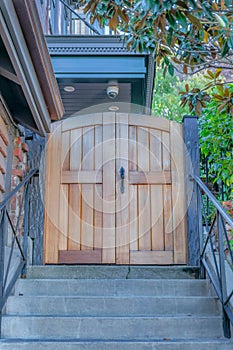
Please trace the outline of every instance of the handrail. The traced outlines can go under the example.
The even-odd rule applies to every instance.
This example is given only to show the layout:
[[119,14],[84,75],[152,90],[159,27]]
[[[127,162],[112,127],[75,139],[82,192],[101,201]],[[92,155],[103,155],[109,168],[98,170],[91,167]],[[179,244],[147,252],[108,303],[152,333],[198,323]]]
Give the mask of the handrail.
[[39,169],[37,168],[35,168],[29,171],[29,172],[19,185],[17,185],[15,189],[0,203],[0,211],[7,205],[14,196],[28,181],[33,176],[37,173]]
[[216,208],[222,216],[233,229],[233,220],[230,215],[226,212],[220,204],[215,197],[208,188],[202,181],[198,176],[194,176],[194,178],[196,182],[199,186],[202,189],[212,202]]
[[[233,311],[230,302],[233,295],[233,289],[229,292],[227,288],[227,282],[224,243],[229,251],[229,257],[233,267],[233,254],[228,235],[226,227],[226,222],[233,230],[233,220],[229,214],[224,209],[207,187],[197,175],[193,177],[198,189],[197,198],[199,219],[201,250],[200,256],[201,270],[201,277],[205,278],[206,271],[221,302],[223,313],[223,328],[225,338],[231,338],[231,328],[230,323],[233,323]],[[216,211],[215,215],[211,224],[209,225],[207,218],[203,198],[204,194],[212,203]],[[201,231],[203,218],[205,220],[207,236],[205,242],[203,239],[203,232]],[[210,262],[211,257],[210,252],[212,255],[213,263]]]
[[[3,201],[0,205],[0,332],[1,330],[1,323],[3,307],[12,291],[17,280],[20,274],[25,277],[26,276],[27,254],[27,246],[29,229],[28,225],[29,219],[29,188],[32,177],[38,173],[39,169],[36,168],[29,171],[29,172],[22,181]],[[15,226],[8,211],[8,205],[17,193],[23,190],[23,194],[21,204]],[[10,279],[9,276],[13,255],[15,247],[17,247],[20,253],[20,260],[17,265],[14,266],[14,272]],[[9,228],[12,233],[12,240],[8,260],[5,267],[5,254],[6,244]],[[23,225],[20,224],[21,216],[23,216]],[[23,228],[23,235],[18,231]],[[20,240],[24,240],[21,245]]]

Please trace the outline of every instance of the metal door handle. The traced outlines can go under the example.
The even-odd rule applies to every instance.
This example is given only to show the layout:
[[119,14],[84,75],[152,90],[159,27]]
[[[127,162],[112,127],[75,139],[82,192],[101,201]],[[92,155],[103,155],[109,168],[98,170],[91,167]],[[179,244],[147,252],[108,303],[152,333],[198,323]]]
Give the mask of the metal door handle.
[[120,168],[121,185],[120,189],[122,194],[123,192],[124,194],[124,184],[125,174],[125,170],[123,166]]

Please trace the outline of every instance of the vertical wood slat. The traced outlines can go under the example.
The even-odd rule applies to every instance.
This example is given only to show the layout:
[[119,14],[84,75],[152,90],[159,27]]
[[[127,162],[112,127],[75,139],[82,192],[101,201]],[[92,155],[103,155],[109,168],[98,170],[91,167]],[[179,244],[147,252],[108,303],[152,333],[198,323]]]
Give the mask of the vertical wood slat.
[[115,263],[115,113],[103,113],[103,185],[104,183],[103,190],[103,248],[102,263]]
[[174,122],[170,122],[171,129],[170,130],[171,154],[172,187],[172,213],[173,221],[174,243],[174,264],[185,264],[187,260],[186,233],[186,214],[185,191],[185,180],[184,157],[184,148],[183,139],[182,126]]
[[[81,189],[79,184],[69,184],[69,222],[68,245],[68,250],[80,250],[81,234]],[[82,127],[75,130],[71,130],[70,145],[70,170],[77,171],[79,170],[81,165],[82,143]]]
[[[93,227],[94,223],[94,210],[93,212],[94,204],[94,195],[93,184],[83,184],[82,187],[82,250],[92,250],[94,243],[93,231],[94,231]],[[82,170],[94,170],[94,131],[95,131],[94,127],[87,127],[83,129],[83,151],[82,166]]]
[[164,231],[163,210],[163,195],[162,186],[152,185],[151,188],[151,218],[152,240],[152,250],[164,250],[164,244],[165,246],[164,237]]
[[[136,185],[133,185],[129,186],[129,202],[130,210],[129,214],[130,230],[130,250],[135,251],[133,250],[138,250],[138,205],[137,196],[138,186]],[[137,130],[136,126],[129,126],[129,153],[128,157],[129,161],[129,170],[131,171],[135,170],[136,171],[138,170],[137,163]]]
[[45,221],[44,228],[45,226],[44,243],[44,262],[49,264],[50,263],[58,263],[58,248],[59,230],[58,226],[59,218],[60,189],[61,165],[61,122],[56,123],[52,124],[51,129],[51,133],[48,139],[46,152],[46,175],[45,198]]
[[[139,226],[139,250],[151,250],[151,236],[150,219],[151,221],[150,214],[150,189],[148,185],[139,185],[138,188],[138,204],[139,210],[138,208]],[[148,129],[142,128],[138,128],[138,171],[149,171],[149,156],[150,152],[149,143],[149,134]]]
[[[60,250],[65,250],[67,249],[68,241],[68,226],[69,204],[69,200],[68,196],[69,192],[69,185],[67,184],[60,184],[60,206],[59,225],[60,233],[59,237],[58,248]],[[61,169],[64,170],[69,170],[70,164],[70,132],[68,131],[61,134],[61,145],[62,143],[61,152]]]
[[[151,196],[150,200],[151,204],[151,231],[152,251],[155,250],[160,251],[164,250],[164,232],[163,209],[163,195],[162,186],[151,185]],[[150,171],[161,171],[163,167],[162,166],[162,135],[160,130],[150,129]]]
[[173,227],[172,208],[172,200],[171,185],[164,185],[163,188],[163,205],[162,203],[164,210],[164,221],[165,225],[164,225],[165,245],[165,250],[170,251],[168,250],[173,250],[174,245],[173,238]]
[[[128,178],[129,174],[128,165],[128,114],[117,114],[116,119],[116,175],[117,179],[116,192],[116,263],[121,264],[129,264],[129,243],[130,239],[129,230],[129,191]],[[125,171],[124,188],[124,193],[121,193],[120,186],[121,188],[120,168],[123,167]]]
[[171,151],[169,133],[163,132],[162,133],[162,150],[163,158],[162,156],[163,162],[163,170],[170,170],[171,168]]
[[[96,184],[94,190],[94,249],[102,249],[102,239],[103,213],[102,192],[103,184]],[[101,126],[96,126],[95,129],[95,170],[96,170],[102,173],[103,159],[103,152],[102,148],[103,136],[103,127]]]
[[150,130],[150,171],[161,171],[162,169],[162,156],[161,137],[161,133],[159,130],[151,129]]

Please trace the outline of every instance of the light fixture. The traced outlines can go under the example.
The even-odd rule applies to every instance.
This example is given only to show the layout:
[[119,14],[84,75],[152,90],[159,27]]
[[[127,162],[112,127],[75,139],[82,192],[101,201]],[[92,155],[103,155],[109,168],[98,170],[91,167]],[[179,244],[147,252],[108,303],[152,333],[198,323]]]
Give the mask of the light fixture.
[[114,112],[119,110],[119,107],[117,106],[112,105],[111,107],[110,105],[109,109],[108,107],[109,111],[113,111]]
[[72,86],[68,86],[68,85],[64,87],[64,91],[69,92],[74,92],[75,90],[76,89]]

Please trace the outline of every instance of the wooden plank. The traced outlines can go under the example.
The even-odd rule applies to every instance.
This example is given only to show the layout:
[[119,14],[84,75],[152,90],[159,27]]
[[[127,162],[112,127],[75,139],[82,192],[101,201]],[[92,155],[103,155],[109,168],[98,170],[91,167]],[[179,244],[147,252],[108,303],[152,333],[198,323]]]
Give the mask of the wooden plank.
[[137,128],[138,134],[137,138],[138,156],[138,171],[145,171],[143,172],[149,171],[149,134],[148,129],[143,128],[139,127],[141,128]]
[[6,145],[10,144],[9,143],[9,139],[7,127],[4,121],[0,115],[0,135]]
[[146,250],[150,251],[151,249],[151,224],[150,209],[150,190],[149,186],[145,185],[140,185],[142,186],[138,186],[138,204],[139,210],[138,208],[139,224],[139,250]]
[[93,251],[89,250],[78,251],[76,250],[63,251],[59,250],[59,263],[62,264],[100,264],[102,259],[102,254],[101,249],[97,249]]
[[84,127],[99,125],[102,125],[102,114],[100,113],[97,113],[93,114],[89,114],[91,115],[86,114],[86,115],[72,117],[67,119],[63,121],[62,127],[62,131],[66,131]]
[[103,244],[102,263],[115,263],[115,113],[103,113]]
[[151,215],[152,237],[152,250],[164,250],[164,232],[163,211],[163,195],[162,186],[157,186],[153,185],[152,187],[151,185]]
[[[103,239],[102,234],[103,236],[103,195],[102,191],[103,187],[102,184],[96,184],[94,190],[94,249],[102,249]],[[96,126],[95,129],[95,169],[102,179],[103,175],[102,176],[103,156],[103,127],[101,126]]]
[[[130,240],[129,229],[129,198],[128,175],[128,114],[117,114],[116,117],[116,169],[117,173],[116,200],[116,264],[129,264],[129,244]],[[124,188],[124,193],[121,193],[121,185],[120,168],[123,167],[125,171]]]
[[[60,210],[59,221],[59,227],[60,231],[58,245],[58,249],[61,250],[66,250],[68,247],[68,228],[69,206],[69,186],[66,184],[61,184],[60,187],[60,207],[59,212]],[[65,171],[69,170],[70,164],[70,132],[65,132],[61,134],[61,142],[62,146],[61,151],[61,168],[64,172]],[[60,170],[55,168],[54,171],[58,171]]]
[[82,227],[81,234],[81,249],[84,250],[93,250],[94,243],[94,239],[93,235],[94,229],[93,224],[94,226],[94,210],[93,212],[94,203],[93,205],[94,197],[93,185],[87,184],[83,184],[85,185],[81,185],[82,193],[82,219],[81,223]]
[[130,251],[130,264],[135,265],[169,265],[173,263],[173,252],[169,251]]
[[[93,237],[94,229],[94,189],[93,184],[83,184],[82,187],[82,233],[81,250],[92,250],[94,245],[94,235]],[[82,169],[84,171],[94,171],[94,131],[95,131],[94,127],[88,127],[83,129],[83,146]]]
[[69,188],[69,214],[68,223],[69,221],[68,228],[68,250],[80,250],[81,232],[81,192],[80,185],[70,185]]
[[95,170],[86,171],[82,170],[84,171],[62,171],[62,175],[61,182],[63,184],[89,184],[102,183],[102,175],[99,171]]
[[[81,190],[80,185],[76,184],[70,184],[69,189],[69,213],[68,244],[68,250],[80,250],[81,234]],[[82,129],[71,130],[70,145],[70,171],[77,172],[81,167],[82,142]]]
[[129,183],[132,184],[155,184],[153,185],[160,184],[170,184],[171,182],[171,175],[170,171],[150,172],[144,172],[140,171],[138,172],[130,171],[129,174]]
[[2,174],[5,174],[6,172],[6,161],[2,154],[0,152],[0,170]]
[[171,168],[171,162],[170,151],[171,153],[170,146],[170,137],[168,133],[163,132],[162,135],[162,152],[163,166],[163,170],[165,171],[169,171]]
[[164,221],[165,225],[164,229],[165,239],[165,250],[173,250],[174,248],[173,235],[173,227],[172,208],[172,192],[171,185],[165,185],[167,186],[163,186],[163,199],[164,217]]
[[174,243],[174,264],[185,264],[187,261],[187,252],[186,229],[186,205],[185,180],[184,157],[184,149],[182,129],[182,125],[174,122],[170,122],[171,124],[170,140],[171,144],[171,159],[172,181],[172,197],[173,221]]
[[130,250],[137,250],[139,249],[138,242],[139,244],[138,221],[138,198],[137,196],[138,186],[134,185],[130,185],[129,188],[129,195],[130,215]]
[[[61,122],[51,124],[51,133],[48,139],[46,153],[46,175],[45,198],[45,226],[44,243],[44,262],[48,264],[51,263],[58,263],[58,244],[59,230],[58,226],[59,220],[60,187],[61,161]],[[57,168],[57,171],[53,170]]]
[[136,126],[130,126],[129,129],[129,158],[129,170],[132,171],[136,171],[138,170],[137,151],[137,130]]
[[162,169],[162,156],[161,137],[161,131],[153,129],[150,129],[150,171],[161,171]]
[[[151,250],[150,217],[150,189],[148,185],[139,185],[138,188],[138,203],[139,209],[138,207],[139,223],[139,250]],[[137,140],[138,144],[138,168],[139,172],[141,171],[149,173],[149,134],[148,129],[143,128],[139,127],[138,130]],[[131,179],[131,173],[130,176]]]
[[95,203],[94,212],[94,249],[102,249],[103,243],[103,210],[102,189],[102,185],[100,184],[96,184],[94,194],[94,205]]
[[131,114],[130,116],[129,114],[129,124],[130,126],[133,125],[137,126],[146,127],[152,128],[164,131],[169,132],[170,129],[168,120],[163,118],[145,115],[143,116],[135,114]]
[[0,153],[4,156],[2,157],[7,157],[7,146],[3,140],[1,136],[0,137]]
[[[131,184],[129,187],[129,192],[130,220],[129,218],[130,224],[130,250],[138,250],[138,209],[137,190],[137,186]],[[129,129],[129,154],[128,158],[129,162],[129,171],[137,171],[138,169],[137,158],[137,130],[136,126],[130,126]]]

